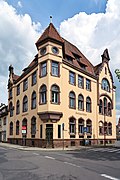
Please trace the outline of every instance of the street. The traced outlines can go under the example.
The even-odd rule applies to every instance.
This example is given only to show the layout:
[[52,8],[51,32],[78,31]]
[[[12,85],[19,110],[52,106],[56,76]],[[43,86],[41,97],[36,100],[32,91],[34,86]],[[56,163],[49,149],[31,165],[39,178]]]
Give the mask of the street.
[[5,147],[0,146],[0,180],[48,180],[89,180],[104,180],[109,179],[116,180],[120,180],[120,149],[114,148],[83,148],[79,150],[69,151],[63,150],[55,151],[57,150],[50,151],[46,151],[42,150],[38,151],[27,151]]

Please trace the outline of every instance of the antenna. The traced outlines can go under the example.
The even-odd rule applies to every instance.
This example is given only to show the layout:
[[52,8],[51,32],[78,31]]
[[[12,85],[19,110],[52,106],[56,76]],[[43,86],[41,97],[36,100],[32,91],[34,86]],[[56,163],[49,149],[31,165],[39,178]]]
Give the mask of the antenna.
[[50,23],[52,23],[52,16],[50,16]]

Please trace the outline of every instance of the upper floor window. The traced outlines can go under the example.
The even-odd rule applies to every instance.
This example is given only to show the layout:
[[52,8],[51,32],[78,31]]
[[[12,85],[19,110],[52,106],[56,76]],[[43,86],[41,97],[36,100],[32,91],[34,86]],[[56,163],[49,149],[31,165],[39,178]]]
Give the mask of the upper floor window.
[[20,84],[17,85],[17,90],[16,94],[19,95],[20,93]]
[[56,85],[52,85],[51,91],[52,95],[51,93],[52,99],[52,103],[59,104],[60,102],[60,91],[58,86]]
[[69,74],[69,83],[73,85],[75,85],[75,73],[70,71]]
[[69,106],[70,108],[74,108],[75,110],[76,106],[76,100],[75,93],[74,92],[70,92],[69,95]]
[[12,98],[12,87],[9,91],[9,98]]
[[99,113],[102,114],[103,112],[103,107],[102,100],[100,98],[99,105]]
[[3,125],[6,125],[6,116],[3,120]]
[[101,88],[106,91],[110,92],[110,85],[107,79],[105,78],[102,79],[102,84]]
[[13,105],[11,101],[9,105],[10,117],[14,116],[13,115]]
[[84,88],[84,78],[82,76],[78,75],[78,87],[83,88]]
[[89,90],[90,92],[91,88],[91,81],[88,79],[86,79],[86,90]]
[[103,101],[104,105],[104,115],[107,115],[107,99],[104,97]]
[[54,61],[52,61],[52,74],[53,76],[57,76],[58,78],[59,74],[59,63]]
[[31,103],[31,108],[34,109],[36,108],[36,93],[35,90],[32,94]]
[[110,101],[108,104],[108,116],[111,116],[112,114],[112,109]]
[[80,94],[78,97],[78,109],[80,110],[84,110],[84,100],[83,95]]
[[16,104],[16,114],[19,114],[20,112],[20,101],[18,100]]
[[23,82],[23,91],[27,90],[28,88],[28,79],[26,78]]
[[27,96],[24,96],[23,101],[23,112],[27,112],[28,108],[28,100]]
[[32,85],[35,85],[37,81],[37,75],[36,70],[32,75]]
[[47,90],[46,85],[42,85],[40,88],[40,104],[45,104],[47,100],[46,92]]
[[42,62],[41,64],[40,73],[41,78],[42,77],[46,76],[47,72],[47,62]]
[[91,112],[91,101],[90,97],[87,97],[86,100],[86,110],[87,112]]

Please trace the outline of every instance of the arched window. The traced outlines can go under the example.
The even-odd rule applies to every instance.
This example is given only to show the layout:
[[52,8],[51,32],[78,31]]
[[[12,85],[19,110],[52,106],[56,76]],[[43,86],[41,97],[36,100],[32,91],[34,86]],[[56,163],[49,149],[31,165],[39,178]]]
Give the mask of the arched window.
[[106,91],[110,92],[110,85],[107,79],[105,78],[102,79],[102,84],[101,88]]
[[108,135],[112,135],[112,123],[110,121],[108,124]]
[[88,134],[92,134],[92,122],[89,118],[86,122],[87,132]]
[[19,135],[19,121],[17,119],[16,124],[16,135]]
[[73,117],[72,116],[69,120],[69,128],[70,134],[75,134],[76,132],[76,119]]
[[26,129],[26,133],[24,134],[27,134],[27,119],[25,117],[22,122],[22,128],[23,126],[25,131]]
[[84,134],[84,121],[81,117],[78,121],[78,133],[80,134]]
[[78,98],[78,109],[80,110],[84,110],[84,99],[83,95],[79,95]]
[[18,100],[16,104],[16,114],[19,114],[20,112],[20,101]]
[[108,129],[107,122],[105,122],[104,125],[104,134],[108,134]]
[[111,108],[112,110],[111,106],[111,103],[109,101],[108,106],[108,116],[111,116],[112,115]]
[[46,85],[42,85],[40,88],[40,104],[45,104],[47,101],[46,91],[47,91]]
[[107,115],[107,100],[104,96],[104,115]]
[[34,138],[36,133],[36,118],[34,116],[31,120],[31,137]]
[[24,96],[23,101],[23,112],[27,112],[28,110],[28,100],[27,96]]
[[36,93],[35,90],[32,94],[31,103],[31,108],[34,109],[36,108]]
[[14,116],[13,115],[13,105],[11,101],[9,105],[10,117]]
[[70,92],[69,95],[69,106],[70,108],[74,108],[75,110],[76,106],[76,100],[75,93],[74,92]]
[[99,105],[99,113],[102,114],[103,112],[103,106],[102,108],[103,104],[102,106],[102,100],[100,98]]
[[91,101],[90,97],[87,97],[86,100],[86,110],[87,112],[91,112]]
[[10,122],[10,135],[13,135],[13,122]]
[[103,123],[101,120],[99,123],[99,135],[103,135],[104,134]]
[[56,85],[52,85],[51,90],[52,103],[59,104],[60,100],[60,91],[58,86]]

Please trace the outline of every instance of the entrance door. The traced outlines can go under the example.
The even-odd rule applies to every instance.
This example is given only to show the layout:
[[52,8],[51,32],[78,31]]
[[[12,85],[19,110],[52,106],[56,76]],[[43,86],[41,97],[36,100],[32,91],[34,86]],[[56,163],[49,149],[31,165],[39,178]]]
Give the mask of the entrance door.
[[53,143],[53,124],[46,124],[46,137],[47,147],[52,147]]

